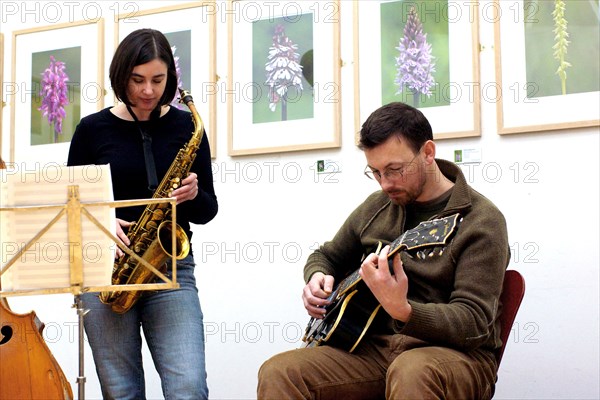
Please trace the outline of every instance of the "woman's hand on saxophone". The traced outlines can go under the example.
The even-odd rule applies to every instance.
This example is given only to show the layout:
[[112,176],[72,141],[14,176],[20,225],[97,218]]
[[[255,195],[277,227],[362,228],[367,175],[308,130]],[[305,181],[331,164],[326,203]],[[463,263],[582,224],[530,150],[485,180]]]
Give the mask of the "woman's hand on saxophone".
[[182,186],[178,188],[172,192],[171,196],[176,198],[178,204],[182,203],[182,202],[194,199],[198,194],[198,183],[197,174],[192,172],[186,178],[182,180]]
[[[117,224],[116,231],[116,235],[120,242],[127,247],[130,245],[130,241],[123,229],[124,228],[129,228],[134,222],[128,222],[118,218],[116,218]],[[117,259],[123,256],[125,253],[117,246],[115,257]]]

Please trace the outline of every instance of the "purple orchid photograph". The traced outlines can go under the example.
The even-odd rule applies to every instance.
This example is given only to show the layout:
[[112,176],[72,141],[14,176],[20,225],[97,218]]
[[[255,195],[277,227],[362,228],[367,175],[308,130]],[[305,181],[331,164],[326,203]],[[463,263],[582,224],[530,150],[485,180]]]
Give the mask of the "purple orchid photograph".
[[302,14],[298,20],[292,23],[284,18],[257,21],[253,23],[253,80],[260,93],[256,93],[256,100],[253,104],[253,123],[277,122],[301,119],[314,118],[314,109],[312,72],[313,58],[313,25],[312,14]]
[[[427,9],[424,1],[405,2],[398,1],[382,3],[380,8],[381,26],[382,105],[394,101],[402,101],[418,108],[450,105],[450,99],[447,95],[450,78],[449,65],[449,46],[448,21],[444,19],[432,18],[431,14],[420,15],[422,10]],[[448,1],[439,1],[442,8]]]
[[298,45],[293,42],[285,33],[285,27],[279,23],[275,28],[273,39],[273,43],[269,50],[268,60],[265,66],[266,79],[266,83],[269,87],[269,108],[272,112],[276,112],[278,104],[280,105],[282,122],[287,120],[287,114],[288,92],[293,89],[297,90],[300,94],[303,90],[302,79],[302,66],[299,62],[301,57],[298,51]]
[[435,58],[432,54],[431,44],[427,40],[427,34],[423,32],[423,26],[414,7],[409,11],[404,29],[404,34],[396,48],[399,53],[396,59],[397,76],[394,82],[398,89],[396,95],[408,90],[413,96],[413,105],[418,107],[420,97],[425,96],[430,97],[435,86],[435,81],[433,75],[435,71]]
[[32,55],[32,70],[31,83],[32,91],[31,116],[31,145],[38,145],[69,142],[80,117],[80,110],[81,84],[80,80],[81,58],[81,47],[74,47],[34,53]]

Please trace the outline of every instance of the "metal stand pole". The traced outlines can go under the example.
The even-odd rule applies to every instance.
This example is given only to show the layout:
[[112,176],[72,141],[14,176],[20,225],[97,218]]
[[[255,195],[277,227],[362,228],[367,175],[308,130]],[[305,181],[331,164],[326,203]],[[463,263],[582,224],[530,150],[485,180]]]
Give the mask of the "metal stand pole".
[[75,295],[75,302],[74,306],[77,310],[78,319],[79,337],[79,376],[77,377],[78,391],[78,399],[83,400],[85,397],[85,385],[86,379],[84,373],[84,332],[83,317],[90,311],[84,309],[82,301],[80,295]]

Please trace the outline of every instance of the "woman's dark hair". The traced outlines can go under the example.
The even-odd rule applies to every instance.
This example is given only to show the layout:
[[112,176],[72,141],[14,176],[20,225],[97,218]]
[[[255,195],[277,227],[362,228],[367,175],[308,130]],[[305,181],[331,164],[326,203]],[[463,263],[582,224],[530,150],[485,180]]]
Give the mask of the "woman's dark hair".
[[359,148],[363,150],[366,149],[371,149],[387,141],[393,135],[403,138],[415,153],[419,151],[423,144],[428,140],[433,140],[432,128],[424,115],[417,109],[401,102],[394,102],[383,106],[372,113],[363,124],[360,133]]
[[129,34],[119,45],[116,50],[109,69],[109,75],[112,87],[118,99],[128,105],[132,105],[127,96],[127,89],[133,68],[146,63],[158,58],[168,66],[167,81],[164,93],[159,102],[158,106],[170,104],[175,96],[177,89],[177,75],[175,63],[171,47],[167,39],[161,32],[151,29],[139,29]]

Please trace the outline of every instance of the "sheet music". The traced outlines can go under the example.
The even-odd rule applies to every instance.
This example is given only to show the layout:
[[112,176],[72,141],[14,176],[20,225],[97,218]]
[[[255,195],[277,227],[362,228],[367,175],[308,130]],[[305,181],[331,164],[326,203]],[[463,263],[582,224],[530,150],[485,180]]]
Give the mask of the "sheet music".
[[[116,244],[86,216],[82,212],[81,220],[82,243],[69,243],[67,215],[66,213],[26,251],[18,257],[16,261],[2,276],[2,291],[46,289],[70,287],[70,268],[69,259],[71,250],[80,246],[83,254],[83,286],[99,286],[110,285]],[[0,170],[0,208],[30,206],[66,205],[68,198],[68,186],[78,184],[80,201],[83,207],[99,221],[110,232],[115,232],[116,222],[114,208],[107,205],[101,206],[88,205],[87,202],[113,201],[112,184],[109,165],[95,165],[67,167],[56,164],[43,164],[38,164],[34,166],[16,165],[10,170]],[[49,207],[35,210],[0,211],[0,252],[2,269],[40,232],[59,214],[61,208]]]

